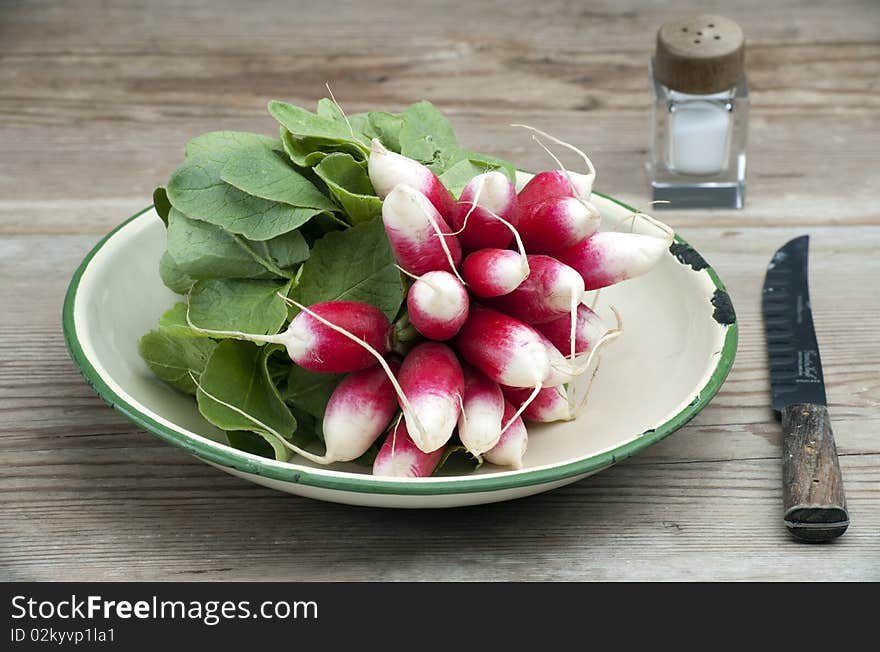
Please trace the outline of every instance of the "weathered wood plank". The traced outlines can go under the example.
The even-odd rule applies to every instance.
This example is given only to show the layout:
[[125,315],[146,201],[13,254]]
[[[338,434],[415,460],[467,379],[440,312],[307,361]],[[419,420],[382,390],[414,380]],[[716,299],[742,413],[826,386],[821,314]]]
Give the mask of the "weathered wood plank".
[[[49,474],[40,455],[20,459],[20,471],[5,480],[0,518],[11,526],[0,532],[0,574],[10,578],[205,579],[489,580],[678,579],[880,579],[880,517],[875,509],[880,483],[877,455],[844,457],[841,462],[848,481],[848,493],[854,524],[850,532],[831,547],[810,547],[790,541],[782,523],[778,460],[660,465],[623,464],[581,483],[541,496],[503,504],[448,511],[397,512],[323,504],[284,496],[225,477],[211,468],[155,455],[138,465],[136,473],[124,472],[133,460],[111,451],[69,456],[64,464],[51,464]],[[43,499],[32,503],[18,498],[36,493]]]
[[[690,6],[611,1],[420,2],[342,0],[333,4],[264,0],[245,13],[233,0],[56,3],[43,0],[0,5],[0,395],[0,579],[880,579],[880,439],[880,352],[876,346],[880,233],[880,26],[872,0],[830,3],[819,0],[741,0],[720,10],[741,22],[749,39],[749,67],[753,96],[748,203],[745,212],[670,211],[663,216],[714,265],[730,289],[741,322],[741,347],[730,378],[712,404],[681,431],[625,463],[571,487],[513,503],[442,512],[390,512],[324,504],[271,492],[220,473],[136,428],[102,403],[68,360],[60,330],[60,304],[72,271],[98,237],[149,202],[150,192],[175,168],[187,138],[212,129],[274,130],[264,106],[270,96],[308,104],[320,97],[328,80],[348,111],[401,106],[425,96],[449,113],[464,144],[533,169],[548,167],[548,159],[508,122],[528,122],[587,148],[599,169],[598,189],[642,207],[649,198],[642,168],[648,144],[646,62],[658,24]],[[767,406],[769,386],[759,308],[764,265],[782,241],[809,231],[813,306],[853,527],[833,546],[811,547],[792,543],[782,525],[780,426]]]

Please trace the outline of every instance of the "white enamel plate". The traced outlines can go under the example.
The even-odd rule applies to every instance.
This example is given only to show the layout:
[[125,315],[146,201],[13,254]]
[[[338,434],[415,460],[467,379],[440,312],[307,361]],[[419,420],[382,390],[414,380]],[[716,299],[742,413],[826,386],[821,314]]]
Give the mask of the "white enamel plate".
[[[510,471],[487,464],[474,473],[414,479],[374,478],[366,468],[343,464],[320,468],[297,457],[285,464],[228,447],[224,433],[201,418],[193,398],[168,387],[152,374],[137,352],[138,338],[154,327],[160,315],[181,298],[162,285],[157,266],[165,245],[164,227],[151,206],[118,226],[89,253],[73,277],[64,305],[64,333],[73,359],[102,398],[138,425],[201,459],[236,476],[286,492],[329,501],[382,507],[447,507],[503,501],[546,491],[584,478],[630,456],[674,432],[701,410],[717,392],[732,366],[737,344],[737,326],[732,305],[721,281],[699,254],[679,238],[652,273],[602,290],[597,311],[614,324],[609,308],[612,304],[623,317],[624,334],[607,347],[585,411],[576,421],[544,425],[529,424],[529,446],[523,470]],[[595,193],[593,199],[607,224],[631,214],[631,208]]]

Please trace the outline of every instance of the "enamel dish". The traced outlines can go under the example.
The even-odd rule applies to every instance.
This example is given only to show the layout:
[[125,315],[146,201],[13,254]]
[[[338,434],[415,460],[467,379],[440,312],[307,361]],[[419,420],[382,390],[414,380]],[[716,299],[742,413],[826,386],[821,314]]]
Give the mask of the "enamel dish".
[[[507,470],[487,464],[477,471],[459,475],[453,470],[430,478],[394,479],[371,476],[369,469],[344,463],[322,468],[294,456],[294,462],[280,462],[243,452],[227,445],[224,433],[201,418],[193,398],[173,390],[154,376],[137,353],[138,338],[155,326],[159,316],[179,299],[160,280],[157,264],[165,247],[164,227],[152,207],[135,214],[106,236],[88,254],[72,278],[63,308],[63,327],[70,354],[86,378],[105,401],[144,429],[230,474],[281,491],[327,501],[381,507],[450,507],[505,501],[546,491],[583,479],[633,455],[677,430],[704,408],[719,389],[733,364],[738,332],[733,308],[721,280],[702,257],[679,238],[658,266],[647,275],[602,290],[596,309],[611,325],[615,322],[608,306],[614,306],[623,318],[624,334],[606,348],[585,409],[577,420],[544,425],[529,424],[529,445],[522,470]],[[595,193],[593,199],[607,225],[631,214],[631,208]],[[648,234],[652,228],[646,224],[636,228]]]

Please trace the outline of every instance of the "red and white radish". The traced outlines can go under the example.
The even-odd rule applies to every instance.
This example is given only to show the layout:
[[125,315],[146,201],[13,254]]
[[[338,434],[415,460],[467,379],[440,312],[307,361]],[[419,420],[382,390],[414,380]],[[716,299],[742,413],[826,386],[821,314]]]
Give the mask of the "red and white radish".
[[[579,355],[590,351],[598,340],[605,334],[607,328],[602,319],[588,306],[582,304],[577,307],[577,315],[575,329],[575,355]],[[565,354],[570,354],[571,323],[570,316],[566,315],[555,320],[536,325],[535,328],[539,331],[560,351]]]
[[577,271],[584,281],[585,290],[596,290],[646,273],[661,260],[671,244],[671,239],[640,234],[604,231],[596,233],[576,244],[559,251],[554,254],[560,261]]
[[452,234],[448,224],[434,206],[422,192],[406,184],[398,184],[386,195],[382,208],[382,216],[385,229],[395,257],[402,268],[412,275],[419,276],[431,271],[443,270],[457,273],[456,269],[462,260],[461,248],[457,238]]
[[[532,138],[552,157],[559,167],[558,171],[541,173],[535,176],[522,190],[519,195],[520,202],[522,206],[556,196],[572,196],[585,200],[589,200],[596,174],[595,167],[587,155],[580,149],[545,132],[528,125],[520,124],[514,124],[510,126],[525,128],[533,132]],[[534,134],[538,134],[576,153],[584,162],[588,171],[585,175],[568,171],[557,157]]]
[[543,202],[551,198],[578,197],[586,199],[590,197],[594,175],[586,175],[564,170],[554,170],[537,173],[518,193],[518,200],[521,209],[534,204]]
[[371,353],[358,343],[338,334],[316,318],[317,315],[354,335],[374,349],[383,353],[389,351],[391,325],[384,313],[373,305],[350,301],[332,301],[311,305],[308,312],[302,311],[294,317],[282,341],[286,346],[291,359],[298,365],[309,370],[327,373],[342,373],[360,370],[372,366],[376,362]]
[[427,197],[444,219],[450,219],[455,209],[455,202],[452,196],[436,175],[428,168],[419,162],[386,149],[377,138],[372,140],[371,152],[368,161],[368,173],[374,189],[380,198],[385,199],[397,185],[403,183],[417,190]]
[[401,389],[408,400],[409,406],[401,405],[410,435],[420,450],[429,453],[441,448],[451,438],[460,414],[464,384],[463,371],[455,354],[448,346],[434,342],[426,342],[411,350],[402,363],[398,378]]
[[423,336],[433,340],[443,341],[455,336],[467,318],[469,305],[468,293],[458,278],[446,271],[432,271],[418,277],[409,289],[407,297],[407,306],[409,321]]
[[517,414],[517,410],[508,402],[505,402],[503,419],[505,423],[509,423],[497,444],[491,449],[484,453],[484,459],[493,464],[512,467],[518,469],[522,468],[523,458],[527,448],[528,436],[526,428],[521,417]]
[[295,305],[303,311],[294,317],[285,332],[273,335],[259,335],[233,331],[202,329],[192,323],[187,307],[187,322],[192,329],[205,334],[226,336],[257,342],[284,344],[293,362],[308,370],[327,373],[345,373],[364,369],[376,363],[376,358],[390,350],[391,324],[383,312],[371,304],[349,301],[332,301],[317,303],[307,308],[279,294],[287,302]]
[[496,383],[516,387],[539,387],[550,372],[550,361],[543,336],[532,327],[504,313],[473,303],[468,318],[455,339],[456,347],[464,359]]
[[[465,371],[465,380],[462,411],[458,423],[458,432],[461,442],[472,455],[479,456],[496,445],[501,437],[504,411],[504,397],[498,384],[492,381],[475,369],[468,367]],[[527,394],[530,390],[520,390]]]
[[444,453],[444,446],[432,452],[426,454],[416,445],[409,433],[405,422],[400,421],[391,430],[375,459],[372,471],[373,475],[391,477],[426,477],[431,475],[440,463]]
[[544,255],[529,255],[528,261],[531,272],[527,279],[513,291],[507,294],[490,300],[489,304],[529,324],[537,324],[558,319],[566,314],[573,315],[584,291],[583,281],[577,272],[555,258]]
[[[536,397],[526,408],[522,414],[523,419],[536,422],[543,422],[566,421],[574,418],[568,397],[562,387],[546,387],[541,390]],[[518,407],[527,401],[530,393],[528,389],[502,387],[504,396],[514,407]]]
[[482,298],[498,297],[509,293],[516,289],[528,276],[530,272],[527,260],[515,251],[504,249],[482,249],[469,254],[464,260],[462,267],[462,275],[471,293]]
[[526,250],[535,254],[550,254],[580,241],[592,234],[599,228],[600,213],[589,203],[573,197],[555,197],[523,207],[521,211],[518,229]]
[[[370,368],[347,375],[333,391],[325,409],[322,426],[326,449],[325,458],[328,463],[336,461],[351,461],[363,455],[385,430],[398,410],[398,400],[394,388],[388,377],[378,364]],[[395,374],[399,369],[399,363],[390,360],[389,365]]]
[[506,175],[497,171],[491,171],[475,177],[464,187],[449,223],[456,231],[463,250],[467,252],[488,248],[505,249],[513,239],[513,228],[517,227],[519,213],[517,195],[514,187]]

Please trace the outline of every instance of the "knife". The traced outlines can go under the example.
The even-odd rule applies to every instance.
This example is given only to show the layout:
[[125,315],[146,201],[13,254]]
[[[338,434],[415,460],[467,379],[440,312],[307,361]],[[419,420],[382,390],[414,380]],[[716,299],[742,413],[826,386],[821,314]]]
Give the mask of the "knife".
[[769,362],[773,410],[780,412],[783,432],[783,479],[784,521],[790,533],[799,539],[814,542],[828,541],[843,534],[849,525],[841,473],[828,413],[823,374],[813,322],[808,287],[808,257],[809,235],[792,239],[776,252],[768,266],[762,293],[762,306]]

